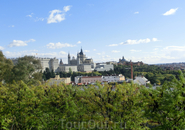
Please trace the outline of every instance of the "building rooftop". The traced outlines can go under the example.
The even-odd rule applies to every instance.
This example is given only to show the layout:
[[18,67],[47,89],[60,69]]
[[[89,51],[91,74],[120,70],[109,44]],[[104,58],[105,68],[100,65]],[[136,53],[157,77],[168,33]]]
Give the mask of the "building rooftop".
[[85,76],[81,78],[101,78],[103,76],[87,76],[85,77]]

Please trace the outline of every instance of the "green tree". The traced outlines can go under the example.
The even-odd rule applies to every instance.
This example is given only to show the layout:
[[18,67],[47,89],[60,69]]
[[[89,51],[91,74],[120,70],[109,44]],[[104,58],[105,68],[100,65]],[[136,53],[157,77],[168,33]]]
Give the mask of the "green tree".
[[145,116],[149,118],[151,121],[156,123],[156,125],[155,129],[184,129],[185,127],[185,122],[184,124],[185,116],[185,111],[184,113],[185,107],[185,79],[181,71],[179,71],[179,77],[178,75],[179,80],[178,80],[174,77],[172,81],[168,82],[165,82],[162,86],[155,89],[150,88],[147,92],[145,100],[148,104],[148,107],[145,107]]
[[[42,79],[42,74],[40,72],[41,68],[42,69],[41,65],[40,60],[35,59],[33,56],[26,56],[22,57],[18,59],[18,63],[13,67],[12,72],[13,72],[12,76],[11,76],[13,80],[11,80],[11,82],[10,80],[11,84],[14,79],[15,81],[19,81],[21,80],[25,82],[26,83],[30,82],[29,81],[40,80]],[[35,79],[34,77],[35,75]]]
[[11,77],[12,73],[12,69],[14,65],[13,66],[13,62],[9,59],[6,59],[1,50],[0,52],[0,82],[3,80],[5,80],[5,82],[9,82],[11,79],[12,81]]
[[51,74],[51,78],[55,78],[55,73],[52,68]]
[[49,68],[46,68],[46,76],[45,74],[46,80],[47,80],[51,78],[52,76],[51,72],[50,72]]

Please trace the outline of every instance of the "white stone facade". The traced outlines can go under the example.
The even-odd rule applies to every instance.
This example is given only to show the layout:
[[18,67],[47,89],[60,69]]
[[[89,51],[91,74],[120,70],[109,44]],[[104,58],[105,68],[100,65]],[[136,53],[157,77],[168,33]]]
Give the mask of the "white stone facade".
[[81,83],[95,83],[97,81],[102,82],[102,76],[93,76],[91,77],[87,76],[83,76],[85,77],[81,77]]
[[103,82],[113,82],[124,81],[125,80],[125,76],[124,76],[121,74],[117,76],[103,76],[102,79]]
[[61,65],[59,66],[57,71],[60,72],[69,72],[70,68],[72,72],[77,72],[77,66],[73,65]]
[[59,60],[55,58],[34,58],[37,59],[41,61],[42,71],[45,71],[47,67],[48,68],[50,69],[50,71],[54,70],[52,71],[57,72],[57,70],[59,66]]
[[97,64],[94,70],[99,71],[107,71],[114,70],[114,65],[112,64],[107,64],[109,65],[105,64],[99,64],[98,66]]
[[84,83],[82,84],[87,83],[95,83],[96,81],[103,82],[114,82],[125,81],[125,76],[124,76],[121,74],[117,75],[119,76],[76,76],[75,78],[75,82],[76,84],[80,83]]

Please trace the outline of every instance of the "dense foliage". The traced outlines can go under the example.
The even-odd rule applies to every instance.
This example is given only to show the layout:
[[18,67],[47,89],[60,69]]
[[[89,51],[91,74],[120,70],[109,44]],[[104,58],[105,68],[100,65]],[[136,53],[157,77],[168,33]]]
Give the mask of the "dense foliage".
[[[97,87],[91,86],[80,88],[73,87],[69,85],[62,84],[58,86],[55,85],[50,87],[50,86],[41,85],[37,86],[28,86],[23,81],[9,85],[0,85],[0,107],[1,105],[0,114],[0,128],[3,129],[45,129],[54,129],[75,128],[80,127],[86,128],[90,127],[95,129],[100,127],[107,128],[112,127],[119,130],[120,124],[124,129],[124,127],[132,129],[136,128],[143,129],[146,127],[145,124],[147,120],[143,115],[142,111],[144,106],[143,102],[141,102],[142,96],[139,90],[144,88],[138,86],[134,84],[129,84],[119,85],[113,90],[112,86],[106,84],[104,87],[97,83]],[[78,125],[78,123],[86,122],[83,124]],[[76,126],[73,125],[76,121]],[[93,123],[97,124],[94,127]],[[70,121],[72,124],[71,126]]]
[[131,83],[125,83],[112,86],[106,84],[103,86],[98,83],[95,85],[78,87],[64,84],[49,86],[45,84],[36,86],[26,84],[22,81],[11,84],[0,84],[0,129],[19,129],[17,130],[30,129],[37,130],[41,129],[45,130],[54,129],[77,129],[81,128],[88,129],[86,128],[98,129],[100,128],[105,129],[109,128],[116,129],[147,129],[151,128],[156,129],[181,129],[185,128],[184,119],[185,121],[185,80],[182,72],[180,70],[178,77],[173,77],[172,81],[168,82],[167,81],[160,87],[156,89],[148,88]]
[[1,50],[0,52],[0,81],[3,81],[7,83],[13,83],[13,81],[17,81],[16,82],[21,80],[25,82],[25,83],[34,84],[38,83],[38,81],[42,81],[42,74],[41,69],[42,69],[41,65],[40,60],[36,60],[33,56],[26,56],[19,58],[18,59],[16,64],[14,65],[12,61],[11,60],[6,58],[3,54]]

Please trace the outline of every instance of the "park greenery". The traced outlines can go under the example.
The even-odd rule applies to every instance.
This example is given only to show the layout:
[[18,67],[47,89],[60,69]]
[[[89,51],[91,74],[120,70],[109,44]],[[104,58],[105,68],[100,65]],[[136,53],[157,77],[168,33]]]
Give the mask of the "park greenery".
[[[161,77],[163,81],[161,86],[155,88],[151,87],[140,86],[132,82],[112,85],[108,84],[101,84],[97,81],[94,85],[82,86],[75,86],[62,83],[58,85],[55,84],[50,86],[46,83],[40,82],[43,76],[41,72],[36,70],[40,70],[40,63],[32,57],[28,56],[23,57],[18,60],[17,64],[13,65],[12,61],[4,57],[2,52],[0,52],[0,130],[50,130],[54,129],[58,130],[65,129],[92,129],[96,130],[101,129],[131,129],[135,130],[142,129],[140,130],[153,129],[185,129],[185,78],[183,72],[181,70],[175,71],[165,71],[155,66],[149,66],[145,65],[140,67],[134,67],[134,75],[139,75],[141,74],[150,77],[154,76],[157,77]],[[120,65],[116,66],[114,71],[85,73],[77,73],[70,71],[67,73],[58,73],[63,77],[68,77],[72,75],[85,74],[90,76],[95,75],[117,74],[124,73],[127,78],[126,72],[129,73],[129,66],[123,66]],[[44,74],[45,78],[54,77],[55,73],[47,69]]]
[[13,129],[20,130],[24,130],[29,129],[33,130],[68,129],[119,129],[144,129],[142,130],[151,129],[181,129],[185,128],[185,79],[182,72],[180,70],[178,77],[173,76],[172,81],[166,81],[162,86],[155,89],[137,85],[132,82],[128,83],[117,84],[113,86],[105,83],[103,87],[98,81],[95,85],[83,86],[80,87],[64,84],[48,86],[47,84],[29,85],[22,81],[14,82],[10,84],[4,84],[0,83],[0,129],[5,130]]

